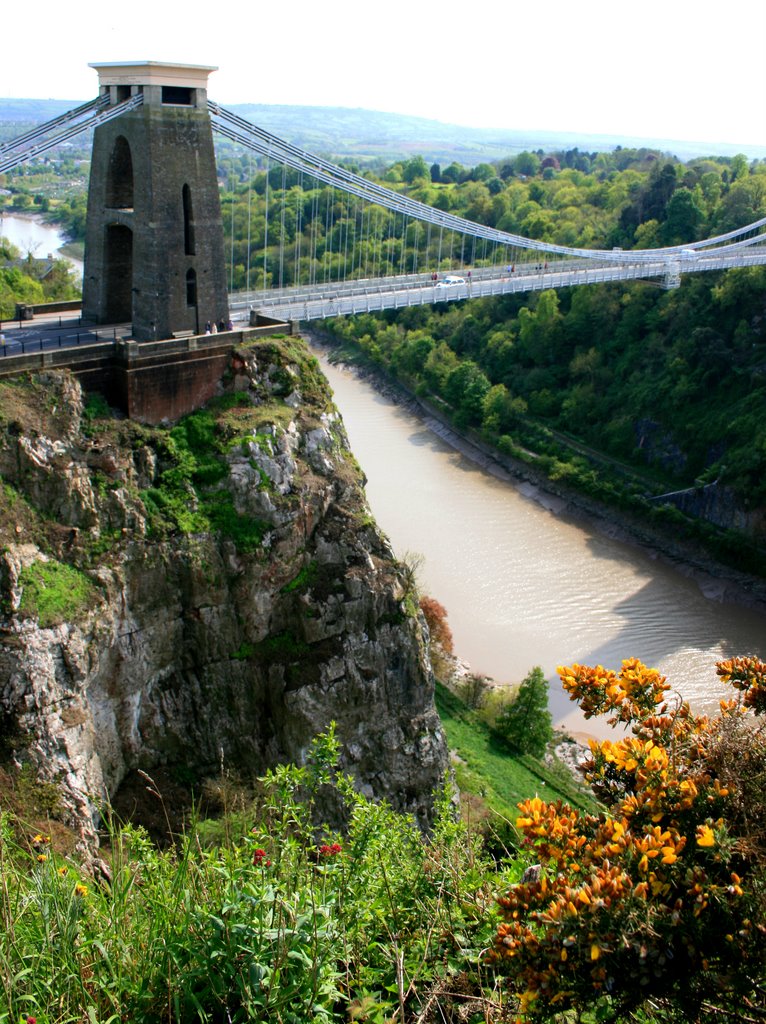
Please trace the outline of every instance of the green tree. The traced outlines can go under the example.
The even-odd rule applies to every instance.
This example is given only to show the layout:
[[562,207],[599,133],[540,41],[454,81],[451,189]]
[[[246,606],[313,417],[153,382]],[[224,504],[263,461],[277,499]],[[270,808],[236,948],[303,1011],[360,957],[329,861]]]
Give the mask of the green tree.
[[540,667],[535,665],[522,681],[516,698],[499,713],[495,723],[495,728],[514,753],[529,754],[538,757],[542,756],[552,736],[552,717],[548,709],[548,684]]
[[480,163],[472,169],[471,176],[472,180],[485,183],[495,176],[495,170],[489,163]]
[[435,344],[433,338],[421,331],[412,331],[395,347],[391,360],[393,369],[397,372],[401,371],[408,375],[415,375],[421,372]]
[[459,182],[465,173],[463,166],[454,161],[442,171],[441,178],[441,182],[455,183]]
[[426,179],[430,181],[431,177],[429,169],[425,161],[422,156],[416,156],[407,161],[403,166],[402,176],[404,181],[410,184],[418,179]]
[[456,423],[460,426],[480,424],[482,418],[484,398],[491,386],[487,377],[476,364],[469,360],[465,360],[457,365],[450,373],[445,386],[445,396],[456,410]]
[[727,231],[748,224],[763,216],[764,208],[766,208],[766,182],[761,174],[737,180],[732,186],[721,202],[716,223],[716,230]]
[[13,317],[17,302],[31,304],[43,302],[45,298],[41,284],[17,268],[0,268],[0,319],[9,319]]
[[696,240],[698,229],[704,218],[705,212],[701,203],[701,193],[693,192],[686,188],[679,188],[671,197],[667,204],[666,211],[666,219],[662,232],[662,239],[664,244],[673,245]]
[[458,358],[446,342],[442,341],[429,352],[423,371],[424,378],[428,386],[438,394],[442,394],[450,373],[458,366]]
[[482,425],[485,430],[497,434],[507,432],[515,426],[520,416],[524,416],[527,411],[527,403],[523,398],[512,396],[504,384],[496,384],[485,395],[483,401],[483,416]]
[[747,157],[741,153],[734,156],[731,161],[731,178],[732,182],[743,178],[747,176],[749,168]]
[[540,169],[540,160],[535,153],[524,151],[517,156],[514,162],[514,172],[518,175],[529,177],[536,176]]
[[662,244],[659,224],[657,220],[652,219],[642,223],[636,228],[634,238],[636,248],[641,249],[656,248]]
[[536,364],[555,363],[558,337],[561,328],[562,316],[559,310],[559,301],[557,293],[553,290],[548,290],[539,294],[534,311],[524,306],[519,312],[518,320],[519,326],[519,347],[526,358]]

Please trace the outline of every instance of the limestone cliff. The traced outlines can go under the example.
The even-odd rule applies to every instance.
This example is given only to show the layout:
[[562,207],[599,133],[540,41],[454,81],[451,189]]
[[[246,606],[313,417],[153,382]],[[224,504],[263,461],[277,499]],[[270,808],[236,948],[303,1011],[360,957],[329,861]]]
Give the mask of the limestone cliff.
[[151,428],[112,415],[98,400],[85,401],[77,380],[64,371],[0,383],[1,540],[0,717],[6,752],[61,788],[65,807],[91,843],[101,802],[114,795],[130,770],[163,767],[200,778],[226,767],[252,777],[281,760],[301,760],[312,738],[335,720],[345,766],[364,791],[428,821],[432,793],[447,766],[445,744],[433,703],[433,683],[422,622],[409,578],[372,521],[344,430],[316,361],[296,339],[271,339],[234,352],[217,400],[174,426]]

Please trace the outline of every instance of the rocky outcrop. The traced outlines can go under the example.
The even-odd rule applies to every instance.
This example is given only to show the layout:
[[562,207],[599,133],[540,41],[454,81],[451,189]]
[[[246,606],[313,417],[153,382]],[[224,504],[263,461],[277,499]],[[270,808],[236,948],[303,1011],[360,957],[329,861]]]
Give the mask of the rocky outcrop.
[[744,508],[741,501],[733,490],[717,481],[710,483],[663,494],[651,499],[653,504],[670,504],[692,518],[703,519],[723,529],[735,530],[755,539],[766,538],[766,514],[762,508]]
[[174,427],[151,428],[97,414],[98,402],[85,407],[77,381],[62,372],[0,385],[0,472],[5,483],[2,499],[0,708],[13,758],[33,764],[42,779],[59,784],[65,808],[92,845],[100,808],[132,770],[170,769],[198,779],[228,769],[252,778],[281,760],[302,760],[313,738],[335,721],[344,764],[362,790],[428,823],[434,790],[441,782],[448,761],[435,705],[425,630],[408,578],[370,516],[344,431],[316,363],[299,341],[284,338],[236,351],[218,400]]

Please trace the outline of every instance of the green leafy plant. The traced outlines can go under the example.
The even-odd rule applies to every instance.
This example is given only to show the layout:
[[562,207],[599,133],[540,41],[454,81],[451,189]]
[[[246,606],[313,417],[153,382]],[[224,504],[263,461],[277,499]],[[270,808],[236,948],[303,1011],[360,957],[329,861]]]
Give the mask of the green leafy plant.
[[[480,1011],[497,999],[493,976],[481,965],[481,952],[492,938],[492,878],[498,871],[455,817],[449,789],[439,797],[435,824],[425,836],[410,818],[357,792],[339,768],[340,750],[332,728],[312,742],[303,764],[277,766],[260,779],[260,794],[242,831],[242,813],[223,822],[214,837],[192,821],[175,846],[158,851],[140,828],[121,826],[107,815],[109,881],[93,884],[71,860],[58,856],[50,837],[41,833],[19,841],[19,823],[4,815],[0,825],[0,1020],[17,1021],[30,1014],[43,1023],[129,1020],[135,1024],[207,1022],[322,1022],[414,1020],[453,991],[460,1005]],[[346,819],[343,835],[327,822],[327,811]],[[519,872],[511,867],[500,875],[509,882]]]
[[318,577],[318,567],[317,562],[313,561],[302,567],[295,577],[282,587],[282,593],[290,593],[309,589]]

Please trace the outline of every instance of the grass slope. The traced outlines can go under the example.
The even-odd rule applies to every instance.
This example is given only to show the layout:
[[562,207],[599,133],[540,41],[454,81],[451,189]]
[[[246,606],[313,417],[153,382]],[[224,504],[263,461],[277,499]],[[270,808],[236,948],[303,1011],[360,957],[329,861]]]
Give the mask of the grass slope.
[[461,791],[481,797],[494,813],[513,822],[517,815],[516,805],[520,801],[537,795],[549,801],[560,799],[582,810],[594,810],[594,804],[588,792],[577,784],[564,765],[558,762],[551,765],[530,756],[512,757],[487,725],[464,703],[443,685],[437,683],[436,703],[453,757],[456,778]]

